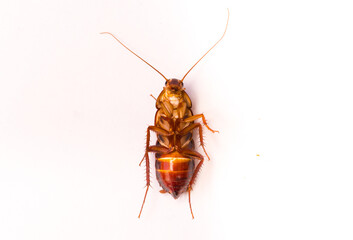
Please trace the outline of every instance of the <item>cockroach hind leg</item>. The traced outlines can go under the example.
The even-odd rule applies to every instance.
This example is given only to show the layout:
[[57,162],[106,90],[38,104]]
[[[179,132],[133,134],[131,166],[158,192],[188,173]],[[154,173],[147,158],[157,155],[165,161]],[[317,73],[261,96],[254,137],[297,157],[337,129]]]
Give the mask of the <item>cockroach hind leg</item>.
[[191,193],[190,195],[191,190],[191,186],[188,187],[188,192],[189,202],[190,210],[192,218],[193,220],[194,218],[194,216],[191,204],[191,195],[190,197]]
[[142,205],[139,213],[138,218],[142,217],[141,216],[142,211],[144,206],[147,194],[149,189],[149,185],[147,185],[146,191],[144,197]]

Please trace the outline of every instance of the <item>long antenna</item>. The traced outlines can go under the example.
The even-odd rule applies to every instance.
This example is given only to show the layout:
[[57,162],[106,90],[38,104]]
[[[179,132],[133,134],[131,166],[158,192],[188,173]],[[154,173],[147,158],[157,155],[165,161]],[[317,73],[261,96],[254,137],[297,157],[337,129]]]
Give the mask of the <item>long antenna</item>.
[[101,32],[101,34],[109,34],[123,46],[129,51],[132,53],[148,65],[161,75],[167,82],[169,80],[159,71],[146,61],[139,56],[134,52],[131,50],[125,45],[117,38],[111,33],[109,32]]
[[188,74],[202,59],[217,45],[222,39],[225,35],[228,25],[229,19],[229,9],[227,9],[228,13],[228,16],[226,25],[225,30],[222,36],[208,51],[196,62],[184,76],[181,80],[182,83],[183,81]]

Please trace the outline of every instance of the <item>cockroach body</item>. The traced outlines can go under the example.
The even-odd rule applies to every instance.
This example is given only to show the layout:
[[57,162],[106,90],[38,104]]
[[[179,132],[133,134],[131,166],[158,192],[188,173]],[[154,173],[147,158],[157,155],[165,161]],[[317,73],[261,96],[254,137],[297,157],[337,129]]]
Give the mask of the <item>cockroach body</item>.
[[[181,80],[175,79],[167,79],[164,75],[118,40],[114,35],[108,32],[102,32],[112,36],[122,45],[128,50],[155,70],[166,80],[164,88],[156,100],[156,111],[154,125],[147,128],[146,150],[143,158],[140,163],[140,166],[144,159],[146,163],[146,190],[140,212],[138,217],[140,218],[149,188],[150,184],[150,169],[149,152],[155,153],[155,162],[156,176],[159,183],[162,188],[161,193],[170,193],[176,200],[183,192],[188,192],[190,209],[192,218],[194,217],[191,205],[190,194],[197,175],[204,161],[204,157],[195,150],[195,146],[193,138],[193,130],[198,129],[200,144],[208,159],[210,159],[204,146],[202,125],[194,121],[201,118],[204,125],[212,132],[219,132],[213,130],[207,125],[206,120],[203,114],[194,115],[191,109],[192,103],[183,86],[183,81],[189,72],[197,65],[199,61],[221,41],[225,34],[227,29],[229,18],[229,11],[225,30],[221,38],[194,64]],[[156,145],[150,145],[150,138],[151,130],[157,134]]]
[[[197,115],[193,115],[191,108],[193,104],[183,87],[183,82],[177,79],[171,79],[166,82],[166,86],[157,99],[156,104],[157,111],[155,117],[155,125],[149,127],[148,131],[151,130],[157,132],[157,142],[155,146],[149,146],[149,139],[147,139],[147,144],[145,158],[148,158],[148,152],[156,152],[155,157],[156,161],[155,164],[157,180],[163,189],[162,192],[169,192],[175,199],[179,197],[182,192],[189,191],[203,162],[203,156],[194,150],[195,146],[193,138],[193,130],[197,128],[199,129],[200,142],[207,156],[208,156],[204,148],[203,140],[202,127],[200,123],[194,123],[195,119],[204,118],[202,114]],[[200,160],[195,169],[196,163],[195,159]],[[204,123],[208,128],[206,121]]]

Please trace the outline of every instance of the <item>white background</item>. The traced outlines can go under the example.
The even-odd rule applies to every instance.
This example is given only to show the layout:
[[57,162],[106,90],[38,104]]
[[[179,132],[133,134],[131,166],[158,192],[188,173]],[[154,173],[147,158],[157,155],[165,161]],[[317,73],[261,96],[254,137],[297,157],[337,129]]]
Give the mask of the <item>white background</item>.
[[[97,1],[25,1],[16,0],[0,2],[0,239],[52,239],[310,239],[353,239],[353,156],[352,66],[353,62],[352,6],[350,1],[204,1]],[[149,95],[157,96],[164,86],[164,79],[107,35],[99,35],[103,31],[110,31],[168,77],[181,78],[196,61],[222,34],[226,21],[227,7],[231,10],[229,28],[224,40],[186,77],[185,86],[193,101],[195,113],[204,113],[211,126],[221,134],[206,133],[206,145],[212,160],[205,164],[192,193],[195,220],[191,219],[186,194],[175,201],[170,195],[161,195],[152,167],[152,184],[141,219],[137,218],[144,194],[144,167],[137,167],[144,151],[146,128],[153,123],[155,110],[154,101]]]

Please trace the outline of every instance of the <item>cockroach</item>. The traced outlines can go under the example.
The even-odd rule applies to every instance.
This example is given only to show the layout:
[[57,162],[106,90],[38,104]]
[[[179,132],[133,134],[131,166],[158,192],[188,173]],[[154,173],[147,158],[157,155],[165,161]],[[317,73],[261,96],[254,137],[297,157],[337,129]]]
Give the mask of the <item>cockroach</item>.
[[[204,161],[204,157],[199,152],[195,151],[195,144],[193,138],[193,131],[198,129],[200,144],[207,158],[210,159],[205,149],[203,137],[203,129],[201,124],[194,121],[201,118],[202,122],[207,129],[214,133],[217,132],[209,127],[203,114],[198,114],[194,115],[191,109],[192,103],[183,86],[183,82],[185,78],[194,67],[222,40],[227,30],[229,19],[229,9],[226,26],[223,34],[219,40],[198,60],[180,80],[174,78],[170,79],[166,78],[162,73],[130,49],[110,32],[102,32],[102,34],[109,34],[125,48],[144,62],[157,72],[166,80],[165,86],[157,99],[152,96],[156,101],[156,106],[157,110],[153,126],[148,126],[145,153],[139,165],[145,160],[146,164],[146,190],[138,217],[140,218],[142,211],[150,185],[150,167],[149,152],[155,153],[155,161],[156,177],[159,183],[162,188],[161,193],[170,193],[176,200],[183,192],[188,192],[189,203],[192,219],[194,216],[191,205],[190,193],[195,182],[196,177]],[[150,145],[150,137],[151,131],[157,133],[157,138],[156,145]]]

